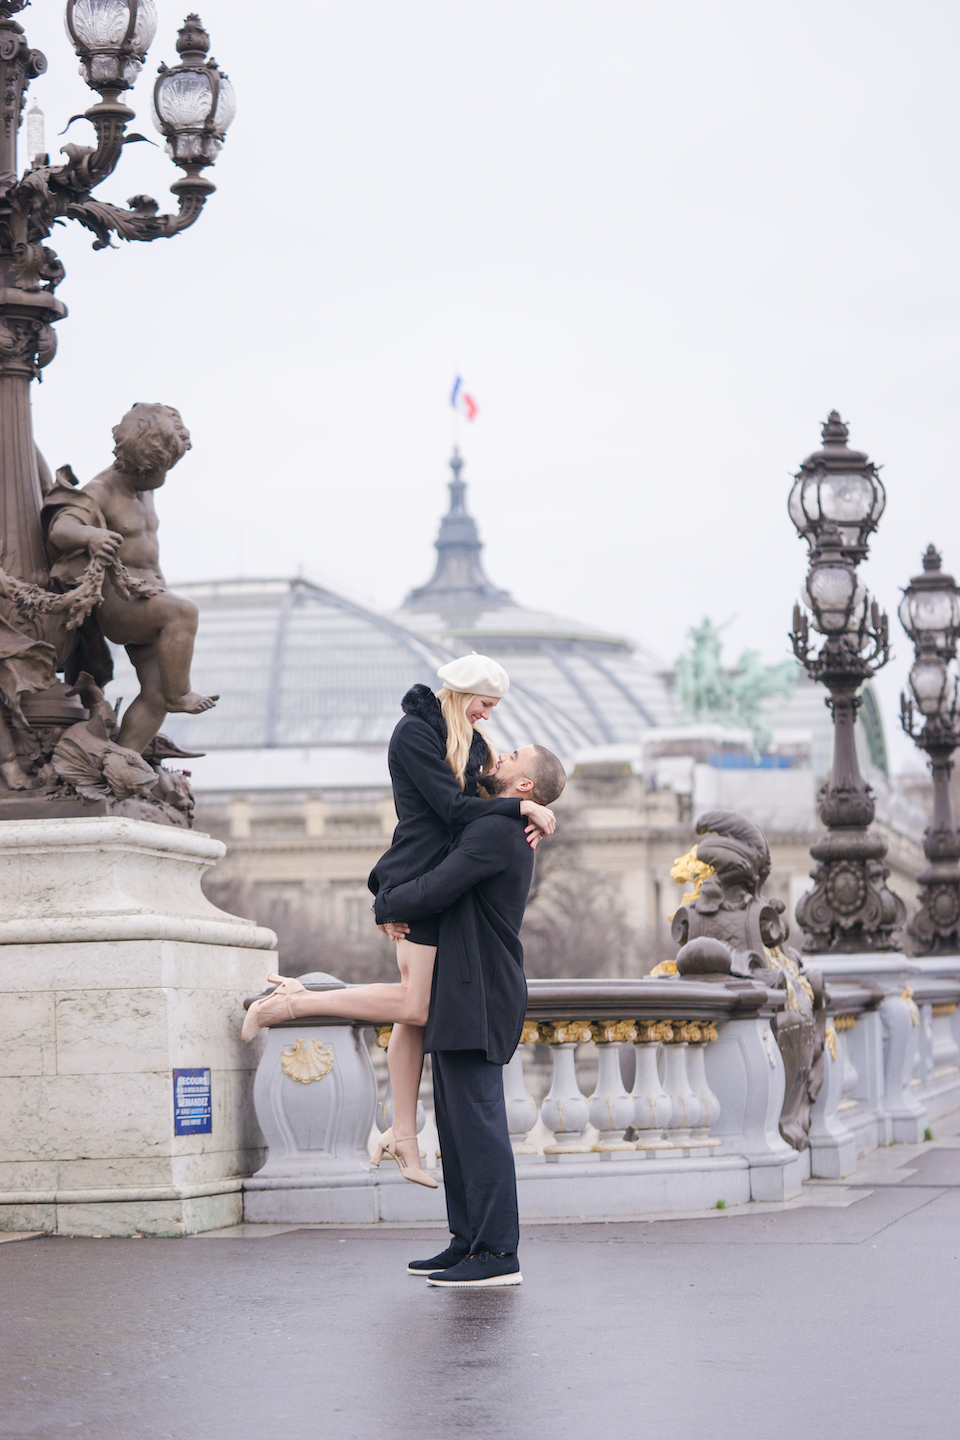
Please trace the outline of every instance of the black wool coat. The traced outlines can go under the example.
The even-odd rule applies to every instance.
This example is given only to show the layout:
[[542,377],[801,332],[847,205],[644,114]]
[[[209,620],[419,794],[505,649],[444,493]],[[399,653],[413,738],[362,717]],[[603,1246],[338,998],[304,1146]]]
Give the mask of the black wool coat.
[[449,855],[431,872],[378,894],[375,907],[378,924],[388,915],[412,921],[441,911],[439,944],[425,1039],[425,1051],[482,1050],[490,1063],[507,1064],[518,1045],[526,1011],[527,991],[519,933],[533,872],[534,856],[522,825],[506,817],[488,814],[466,825]]
[[[404,714],[395,727],[387,754],[398,821],[390,847],[380,859],[369,876],[368,887],[375,895],[434,869],[450,851],[451,845],[466,823],[482,815],[520,816],[520,799],[483,799],[477,795],[477,776],[489,753],[482,736],[475,732],[463,791],[445,760],[447,732],[438,698],[426,685],[413,685],[401,702]],[[387,915],[386,920],[409,918]]]

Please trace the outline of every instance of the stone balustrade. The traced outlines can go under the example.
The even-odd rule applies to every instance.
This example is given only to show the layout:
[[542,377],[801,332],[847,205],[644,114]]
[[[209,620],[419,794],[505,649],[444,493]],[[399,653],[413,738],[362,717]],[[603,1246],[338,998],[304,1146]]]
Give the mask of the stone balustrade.
[[[504,1072],[505,1105],[516,1158],[521,1217],[620,1216],[689,1211],[716,1205],[791,1198],[807,1176],[837,1178],[854,1173],[859,1156],[880,1144],[921,1136],[930,1115],[956,1106],[960,1097],[960,976],[910,974],[911,985],[845,975],[828,983],[822,1086],[811,1115],[809,1151],[797,1152],[778,1132],[785,1091],[784,1066],[771,1024],[788,993],[748,979],[700,980],[675,976],[634,980],[533,980],[521,1043]],[[371,1169],[369,1141],[391,1122],[390,1086],[380,1100],[371,1055],[386,1046],[391,1028],[323,1017],[283,1022],[266,1032],[253,1098],[269,1150],[267,1162],[245,1185],[245,1215],[249,1220],[312,1221],[442,1219],[443,1194],[404,1183],[392,1163]],[[310,988],[342,985],[330,975],[302,976]],[[417,1129],[433,1134],[428,1105],[420,1105]],[[544,1051],[549,1055],[549,1086],[536,1085]],[[427,1143],[427,1165],[435,1165],[434,1142]]]
[[859,1158],[878,1145],[919,1140],[931,1121],[960,1105],[960,1037],[957,1014],[960,997],[960,976],[919,974],[921,963],[900,958],[898,967],[873,963],[874,975],[864,978],[849,975],[829,981],[823,1085],[812,1112],[810,1138],[812,1176],[832,1179],[852,1174]]
[[[672,979],[531,981],[528,1015],[518,1051],[504,1071],[505,1104],[517,1163],[521,1214],[531,1218],[659,1213],[796,1193],[804,1173],[798,1157],[777,1132],[785,1075],[769,1021],[786,996],[748,980],[712,983]],[[369,1049],[386,1045],[390,1029],[321,1017],[279,1023],[267,1032],[254,1094],[257,1115],[269,1147],[267,1163],[246,1183],[245,1213],[251,1221],[440,1218],[443,1194],[404,1184],[392,1164],[370,1169],[369,1137],[390,1122],[390,1090],[380,1102]],[[529,1090],[522,1059],[535,1045],[549,1048],[552,1083],[539,1106]],[[586,1042],[597,1059],[596,1082],[583,1088],[577,1070]],[[340,985],[332,976],[302,976],[310,988]],[[420,1129],[428,1120],[421,1106]]]
[[[717,1027],[742,1005],[742,995],[728,993],[726,987],[647,979],[638,981],[530,981],[527,1019],[518,1050],[504,1073],[513,1148],[520,1164],[539,1156],[552,1163],[589,1154],[604,1158],[690,1157],[691,1153],[720,1147],[721,1142],[710,1137],[710,1126],[719,1119],[720,1103],[706,1076],[705,1047],[718,1038]],[[523,1048],[533,1043],[550,1047],[553,1080],[539,1110],[527,1088],[523,1067]],[[576,1047],[591,1040],[598,1049],[597,1081],[589,1097],[582,1092],[576,1070]],[[539,1118],[553,1138],[539,1150],[528,1139]],[[588,1018],[568,1017],[569,1006],[580,1006]],[[752,997],[758,1005],[768,1002],[763,988]],[[626,1045],[632,1053],[632,1064],[622,1054]]]
[[929,1119],[960,1103],[960,1023],[958,1019],[958,1004],[960,1000],[960,978],[953,976],[921,976],[913,979],[910,987],[912,999],[918,1011],[917,1059],[911,1083],[924,1104]]

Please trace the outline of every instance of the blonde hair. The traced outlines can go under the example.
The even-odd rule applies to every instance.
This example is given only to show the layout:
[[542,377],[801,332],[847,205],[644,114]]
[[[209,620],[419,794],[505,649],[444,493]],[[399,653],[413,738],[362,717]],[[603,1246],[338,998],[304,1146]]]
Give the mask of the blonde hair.
[[496,757],[486,738],[474,728],[467,717],[468,704],[477,696],[444,688],[438,694],[442,714],[447,728],[446,761],[463,790],[465,784],[466,768],[474,735],[481,735],[487,750],[487,757],[482,768],[485,772],[490,770],[496,765]]

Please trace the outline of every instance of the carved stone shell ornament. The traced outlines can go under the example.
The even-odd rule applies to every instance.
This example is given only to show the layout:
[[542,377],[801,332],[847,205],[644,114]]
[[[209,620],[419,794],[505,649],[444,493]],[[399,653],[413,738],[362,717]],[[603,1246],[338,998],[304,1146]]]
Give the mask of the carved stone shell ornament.
[[323,1045],[316,1039],[301,1037],[292,1046],[284,1049],[281,1058],[282,1069],[287,1076],[296,1081],[307,1084],[328,1074],[333,1064],[333,1053],[331,1047]]

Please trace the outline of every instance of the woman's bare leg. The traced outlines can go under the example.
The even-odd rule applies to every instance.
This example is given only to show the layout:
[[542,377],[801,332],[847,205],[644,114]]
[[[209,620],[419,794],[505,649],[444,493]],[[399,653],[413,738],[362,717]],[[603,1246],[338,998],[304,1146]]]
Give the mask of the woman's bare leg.
[[[375,984],[328,991],[297,991],[290,998],[295,1016],[332,1015],[394,1025],[388,1049],[388,1060],[393,1100],[393,1127],[396,1134],[413,1137],[397,1146],[409,1166],[420,1168],[418,1144],[416,1137],[416,1111],[423,1060],[423,1038],[429,1007],[436,947],[421,945],[402,939],[396,942],[400,984]],[[290,1017],[287,997],[279,995],[260,1002],[258,1020],[265,1026]]]
[[393,1103],[392,1125],[395,1136],[405,1137],[395,1143],[406,1164],[420,1169],[419,1144],[417,1137],[417,1105],[423,1066],[423,1050],[425,1027],[398,1022],[393,1028],[387,1052]]
[[406,939],[397,941],[397,959],[401,975],[401,987],[407,990],[413,1015],[412,1020],[395,1022],[387,1052],[393,1102],[393,1127],[395,1135],[409,1137],[397,1143],[397,1149],[409,1166],[420,1169],[419,1144],[417,1137],[417,1105],[423,1066],[423,1047],[437,947],[415,944]]

